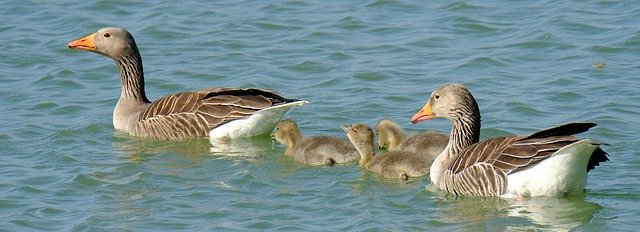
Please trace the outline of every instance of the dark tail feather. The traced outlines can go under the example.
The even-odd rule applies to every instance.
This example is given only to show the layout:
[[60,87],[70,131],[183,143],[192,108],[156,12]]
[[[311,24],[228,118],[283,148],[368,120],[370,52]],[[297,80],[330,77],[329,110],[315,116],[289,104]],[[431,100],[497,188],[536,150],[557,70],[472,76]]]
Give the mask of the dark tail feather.
[[278,103],[281,104],[283,104],[295,102],[299,102],[303,100],[295,99],[284,99],[282,103]]
[[[570,123],[537,132],[527,137],[528,138],[542,138],[554,136],[568,136],[588,131],[591,128],[597,125],[596,123]],[[604,162],[609,161],[607,153],[598,146],[591,155],[587,165],[587,172],[593,169],[597,166],[599,166],[600,162]],[[595,143],[592,145],[608,145],[601,143]]]
[[213,96],[226,94],[239,96],[252,95],[260,95],[270,99],[273,103],[273,105],[277,105],[289,103],[293,102],[302,101],[297,99],[289,99],[282,96],[275,92],[253,88],[224,88],[217,91],[211,93],[206,97],[211,97]]
[[588,162],[587,168],[587,172],[593,169],[597,166],[599,166],[599,163],[609,161],[608,157],[607,156],[608,154],[603,150],[599,147],[595,149],[590,158]]
[[543,138],[553,136],[563,136],[572,135],[588,131],[592,127],[596,126],[596,123],[570,123],[562,125],[556,127],[540,131],[533,134],[526,138]]

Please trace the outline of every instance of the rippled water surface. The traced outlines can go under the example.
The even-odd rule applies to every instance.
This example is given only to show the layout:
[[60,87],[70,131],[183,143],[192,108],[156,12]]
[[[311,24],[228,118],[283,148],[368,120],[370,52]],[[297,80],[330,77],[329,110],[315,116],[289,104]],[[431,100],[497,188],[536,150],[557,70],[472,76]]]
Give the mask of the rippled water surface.
[[[341,231],[385,230],[400,231],[440,230],[487,231],[517,230],[640,231],[640,157],[640,71],[640,5],[632,1],[424,1],[369,0],[365,1],[235,1],[134,3],[103,1],[3,1],[0,18],[0,230],[17,231],[39,230],[108,231],[226,230]],[[307,167],[282,156],[283,148],[264,138],[235,141],[225,146],[212,146],[207,140],[159,141],[132,138],[115,131],[110,118],[121,87],[114,62],[100,55],[67,49],[65,43],[92,33],[107,25],[127,28],[136,38],[145,64],[147,97],[154,99],[169,93],[215,86],[254,87],[277,90],[289,97],[307,100],[311,104],[291,111],[285,116],[296,120],[305,135],[325,134],[344,137],[340,124],[361,122],[373,125],[382,118],[394,119],[408,131],[420,132],[429,129],[448,132],[450,125],[446,120],[434,120],[411,126],[409,119],[425,102],[430,91],[443,83],[458,82],[467,85],[478,101],[483,115],[482,137],[526,133],[572,121],[593,121],[599,126],[579,136],[606,142],[611,161],[590,172],[586,194],[562,198],[537,198],[518,201],[497,199],[453,197],[426,189],[428,177],[404,182],[384,180],[351,164],[334,167]]]

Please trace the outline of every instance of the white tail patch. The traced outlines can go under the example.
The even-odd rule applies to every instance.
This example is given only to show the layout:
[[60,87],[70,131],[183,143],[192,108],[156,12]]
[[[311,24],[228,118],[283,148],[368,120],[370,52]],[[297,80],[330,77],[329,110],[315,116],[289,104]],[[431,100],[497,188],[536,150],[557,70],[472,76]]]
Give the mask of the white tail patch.
[[508,175],[508,190],[502,197],[527,196],[558,196],[567,194],[572,195],[582,192],[586,184],[587,174],[587,165],[591,155],[597,146],[592,144],[591,140],[581,140],[564,147],[553,154],[548,158],[533,166],[524,170]]
[[256,112],[250,116],[245,118],[235,120],[213,129],[208,133],[211,140],[215,139],[220,140],[243,138],[251,137],[271,132],[277,123],[291,107],[298,106],[302,106],[309,103],[306,101],[297,101],[267,108]]

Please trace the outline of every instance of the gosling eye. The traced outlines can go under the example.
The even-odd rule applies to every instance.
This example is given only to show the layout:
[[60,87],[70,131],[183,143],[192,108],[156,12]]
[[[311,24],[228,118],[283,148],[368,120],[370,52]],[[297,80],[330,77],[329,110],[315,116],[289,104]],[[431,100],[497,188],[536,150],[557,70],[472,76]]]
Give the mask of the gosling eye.
[[109,33],[105,33],[103,36],[107,38],[111,36],[110,35]]
[[434,97],[435,100],[438,100],[440,98],[439,94],[436,94]]

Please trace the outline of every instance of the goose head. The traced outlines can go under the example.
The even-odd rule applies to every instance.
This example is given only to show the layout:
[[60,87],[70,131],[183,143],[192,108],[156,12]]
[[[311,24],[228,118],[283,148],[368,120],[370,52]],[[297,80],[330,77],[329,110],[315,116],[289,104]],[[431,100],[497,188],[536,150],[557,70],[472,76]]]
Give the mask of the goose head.
[[74,49],[95,52],[95,53],[116,59],[117,57],[131,55],[130,52],[138,53],[138,49],[133,37],[129,32],[122,28],[108,27],[107,28],[103,28],[92,34],[82,38],[69,42],[67,46],[72,49]]
[[445,85],[438,88],[433,91],[424,107],[410,119],[414,125],[415,124],[425,120],[429,120],[435,118],[446,118],[452,121],[458,121],[463,120],[466,118],[473,118],[477,117],[479,120],[479,109],[476,101],[467,88],[460,84],[448,84],[450,85]]

